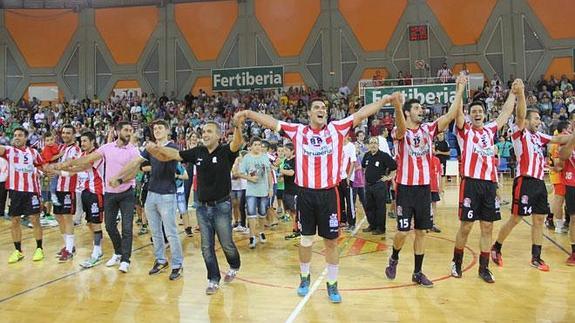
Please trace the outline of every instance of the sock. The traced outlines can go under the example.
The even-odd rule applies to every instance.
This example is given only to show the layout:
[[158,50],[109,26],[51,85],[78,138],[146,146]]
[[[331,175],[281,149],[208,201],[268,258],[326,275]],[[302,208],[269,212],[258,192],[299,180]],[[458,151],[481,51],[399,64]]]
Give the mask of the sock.
[[94,234],[94,244],[95,246],[99,246],[101,245],[101,241],[103,237],[103,234],[101,230],[99,231],[95,231]]
[[66,235],[65,246],[66,244],[66,250],[71,253],[73,252],[74,244],[74,235],[72,234],[68,235]]
[[21,246],[21,242],[20,241],[18,242],[14,242],[15,249],[21,252],[22,252]]
[[309,275],[310,271],[310,267],[311,263],[309,262],[307,263],[300,263],[300,268],[301,276],[303,277],[307,277]]
[[479,261],[480,263],[479,269],[482,270],[488,268],[490,252],[481,252]]
[[66,234],[62,234],[62,236],[64,243],[64,248],[66,245],[66,240],[67,242],[66,237],[67,235]]
[[575,254],[575,243],[573,244],[571,244],[572,253]]
[[501,252],[502,244],[500,243],[496,240],[493,246],[494,246],[494,247],[497,251],[498,252],[500,253]]
[[532,248],[532,252],[531,250],[532,256],[533,258],[540,259],[542,247],[541,245],[534,245],[533,243]]
[[398,260],[399,258],[399,253],[401,249],[395,249],[395,247],[392,247],[392,254],[391,258],[394,260]]
[[424,254],[419,255],[415,254],[415,260],[414,273],[419,273],[421,272],[422,264],[424,256]]
[[38,239],[40,240],[36,240],[37,248],[43,249],[41,248],[43,248],[42,245],[43,242],[42,239]]
[[337,278],[339,269],[339,265],[337,264],[327,264],[327,280],[330,285],[332,285],[337,282]]
[[554,220],[554,223],[556,228],[560,228],[563,227],[565,221],[562,219],[558,219]]
[[464,249],[459,249],[455,247],[454,250],[453,261],[456,263],[462,263],[464,253]]

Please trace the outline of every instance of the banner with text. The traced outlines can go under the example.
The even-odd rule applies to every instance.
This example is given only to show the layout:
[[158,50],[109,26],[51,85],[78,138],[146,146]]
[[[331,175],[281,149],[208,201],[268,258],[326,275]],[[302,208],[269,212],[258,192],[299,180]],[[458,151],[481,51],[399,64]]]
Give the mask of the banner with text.
[[283,87],[283,83],[284,75],[283,66],[268,66],[266,67],[250,67],[242,68],[220,69],[213,69],[211,74],[212,76],[212,85],[213,91],[245,90],[254,89],[275,88],[279,88]]
[[[402,92],[405,96],[407,100],[414,98],[419,100],[422,104],[425,103],[429,106],[435,103],[435,99],[438,98],[440,103],[448,105],[453,102],[455,95],[456,87],[455,83],[448,83],[444,84],[419,85],[397,86],[373,87],[364,89],[365,104],[369,104],[380,99],[385,95],[389,95],[395,92]],[[463,100],[466,101],[467,91],[465,91]]]

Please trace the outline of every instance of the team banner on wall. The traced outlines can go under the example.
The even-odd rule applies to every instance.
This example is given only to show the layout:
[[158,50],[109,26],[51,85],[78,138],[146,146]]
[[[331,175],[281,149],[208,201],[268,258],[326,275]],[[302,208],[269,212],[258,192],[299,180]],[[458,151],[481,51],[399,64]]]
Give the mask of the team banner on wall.
[[283,87],[284,71],[282,66],[269,66],[265,67],[251,67],[241,68],[219,69],[213,69],[211,74],[212,76],[212,85],[213,91],[244,90],[254,89],[275,88],[279,88]]
[[[417,85],[373,87],[364,89],[365,104],[369,104],[378,100],[384,95],[389,95],[395,92],[402,92],[405,96],[407,100],[414,98],[418,100],[423,104],[431,105],[435,103],[435,98],[439,98],[439,102],[443,104],[449,104],[453,102],[456,91],[456,83],[447,83],[445,84]],[[464,91],[464,103],[468,94]]]

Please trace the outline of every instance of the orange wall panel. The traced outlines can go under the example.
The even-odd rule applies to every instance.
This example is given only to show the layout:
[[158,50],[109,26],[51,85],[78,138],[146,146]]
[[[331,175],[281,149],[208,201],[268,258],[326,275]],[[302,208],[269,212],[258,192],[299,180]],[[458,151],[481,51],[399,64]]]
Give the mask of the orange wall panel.
[[255,0],[255,12],[257,18],[277,52],[281,56],[295,56],[300,53],[320,13],[321,5],[319,0]]
[[237,0],[231,1],[201,2],[194,3],[180,4],[175,5],[175,17],[176,23],[193,52],[198,60],[202,61],[207,60],[216,60],[237,18],[238,10]]
[[379,71],[382,78],[384,79],[388,78],[389,74],[386,68],[367,68],[366,70],[365,68],[360,79],[364,80],[365,79],[372,79],[378,70]]
[[5,25],[27,63],[29,67],[35,68],[44,67],[52,67],[57,65],[68,44],[72,38],[78,24],[78,15],[71,10],[49,9],[24,9],[20,10],[5,10]]
[[158,8],[150,6],[137,7],[96,9],[95,14],[95,20],[97,29],[104,40],[114,59],[119,64],[136,64],[158,22]]
[[575,38],[575,27],[573,27],[573,17],[575,17],[575,2],[572,0],[528,0],[528,3],[545,27],[551,38],[557,39],[568,38]]
[[140,88],[139,82],[136,80],[118,80],[114,86],[114,89],[121,89],[136,88]]
[[285,72],[284,75],[284,86],[294,86],[305,85],[305,83],[303,78],[299,72]]
[[200,90],[201,89],[207,93],[209,95],[213,94],[212,93],[212,81],[211,76],[205,76],[197,78],[192,88],[192,94],[197,96],[199,94]]
[[573,58],[571,57],[555,57],[552,61],[548,67],[545,76],[548,80],[551,75],[554,75],[556,79],[559,79],[562,74],[568,75],[566,76],[570,78],[574,75]]
[[468,45],[477,43],[488,19],[497,1],[498,0],[427,0],[428,4],[444,29],[451,39],[454,45]]
[[369,51],[376,51],[385,50],[390,39],[407,5],[407,0],[339,0],[339,10],[342,14],[355,34],[364,50]]

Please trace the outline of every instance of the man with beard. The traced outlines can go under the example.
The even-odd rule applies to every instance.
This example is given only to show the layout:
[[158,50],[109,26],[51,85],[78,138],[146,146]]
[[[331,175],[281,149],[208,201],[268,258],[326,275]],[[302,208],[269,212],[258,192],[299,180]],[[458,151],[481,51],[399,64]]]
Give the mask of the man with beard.
[[[105,189],[104,210],[106,231],[108,232],[114,248],[114,254],[106,264],[106,266],[111,267],[119,264],[119,270],[125,273],[129,271],[130,260],[132,249],[132,243],[133,215],[135,207],[135,196],[134,191],[135,183],[134,176],[130,176],[131,180],[124,182],[121,179],[118,186],[114,187],[107,185]],[[128,163],[139,155],[139,151],[135,146],[130,143],[133,132],[133,127],[129,122],[121,121],[116,124],[115,130],[118,135],[118,139],[104,145],[90,154],[77,159],[67,161],[57,165],[53,168],[60,170],[72,167],[76,167],[80,169],[86,168],[98,160],[103,159],[105,164],[105,174],[107,179],[115,178]],[[118,232],[116,218],[120,210],[122,218],[122,233]]]

